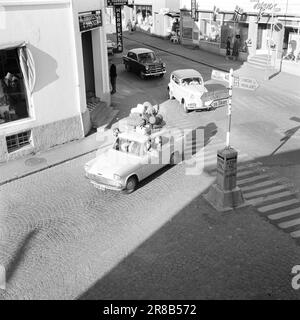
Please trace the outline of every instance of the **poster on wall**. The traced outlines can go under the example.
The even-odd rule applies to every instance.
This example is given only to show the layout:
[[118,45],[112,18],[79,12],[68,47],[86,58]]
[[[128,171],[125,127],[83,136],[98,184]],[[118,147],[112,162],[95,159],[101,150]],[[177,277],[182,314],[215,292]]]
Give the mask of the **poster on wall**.
[[80,32],[82,32],[97,28],[102,26],[102,17],[101,10],[96,10],[98,11],[94,11],[80,12],[78,15]]

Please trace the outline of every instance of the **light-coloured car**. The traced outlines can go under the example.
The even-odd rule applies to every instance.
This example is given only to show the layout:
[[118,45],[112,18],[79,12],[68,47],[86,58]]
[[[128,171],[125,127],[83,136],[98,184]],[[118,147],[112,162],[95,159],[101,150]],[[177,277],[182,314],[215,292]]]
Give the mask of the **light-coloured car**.
[[198,71],[191,69],[180,69],[172,72],[170,76],[170,81],[168,87],[169,99],[176,99],[182,106],[185,112],[188,112],[192,110],[201,110],[203,109],[210,110],[223,105],[226,105],[228,100],[228,89],[224,86],[220,84],[211,85],[205,86],[205,84],[202,75]]
[[132,193],[137,187],[139,182],[151,175],[163,167],[171,164],[175,164],[181,161],[180,156],[180,142],[182,145],[182,136],[178,132],[177,136],[172,134],[170,130],[164,129],[149,136],[132,131],[120,133],[114,145],[111,149],[107,150],[94,159],[89,162],[85,165],[86,176],[96,188],[103,190],[107,189]]

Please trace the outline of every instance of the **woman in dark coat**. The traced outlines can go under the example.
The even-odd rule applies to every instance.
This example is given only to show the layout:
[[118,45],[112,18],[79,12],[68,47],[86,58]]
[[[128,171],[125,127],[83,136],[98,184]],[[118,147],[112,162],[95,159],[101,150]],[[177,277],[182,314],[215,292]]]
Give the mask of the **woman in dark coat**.
[[227,38],[226,47],[226,59],[228,59],[231,54],[231,38],[229,37]]

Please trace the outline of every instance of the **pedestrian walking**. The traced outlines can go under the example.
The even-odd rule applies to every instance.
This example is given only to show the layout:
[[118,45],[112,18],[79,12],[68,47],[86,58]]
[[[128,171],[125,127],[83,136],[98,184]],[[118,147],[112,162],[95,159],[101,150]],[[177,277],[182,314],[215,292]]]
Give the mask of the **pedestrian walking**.
[[228,36],[226,44],[226,60],[228,60],[231,55],[231,38],[232,37]]
[[117,72],[116,67],[114,63],[112,63],[110,67],[110,79],[112,90],[111,89],[111,94],[117,93],[116,92],[116,86]]
[[240,35],[236,35],[235,38],[233,46],[232,54],[233,58],[233,60],[237,60],[238,58],[239,53],[240,41]]

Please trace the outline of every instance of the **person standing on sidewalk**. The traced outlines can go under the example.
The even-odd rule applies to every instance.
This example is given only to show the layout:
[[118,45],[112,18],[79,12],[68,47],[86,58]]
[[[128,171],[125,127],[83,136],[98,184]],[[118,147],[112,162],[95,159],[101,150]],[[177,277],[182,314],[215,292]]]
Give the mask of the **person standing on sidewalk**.
[[240,35],[236,35],[235,38],[233,46],[232,57],[233,55],[233,60],[237,60],[238,59],[240,44]]
[[112,63],[110,67],[110,80],[112,89],[111,94],[117,93],[116,92],[116,86],[117,72],[116,67],[114,63]]
[[231,38],[232,37],[228,36],[226,44],[226,60],[228,60],[231,55]]

